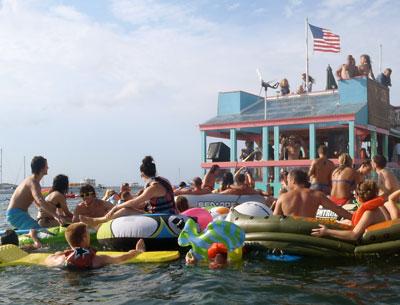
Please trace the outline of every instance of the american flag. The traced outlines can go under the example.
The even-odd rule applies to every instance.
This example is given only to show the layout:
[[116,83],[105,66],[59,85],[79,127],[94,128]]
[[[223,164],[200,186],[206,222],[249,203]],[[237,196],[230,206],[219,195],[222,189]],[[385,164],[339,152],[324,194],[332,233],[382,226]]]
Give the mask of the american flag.
[[317,27],[310,24],[309,25],[309,26],[313,36],[314,42],[313,51],[340,53],[340,36],[333,33],[330,30]]

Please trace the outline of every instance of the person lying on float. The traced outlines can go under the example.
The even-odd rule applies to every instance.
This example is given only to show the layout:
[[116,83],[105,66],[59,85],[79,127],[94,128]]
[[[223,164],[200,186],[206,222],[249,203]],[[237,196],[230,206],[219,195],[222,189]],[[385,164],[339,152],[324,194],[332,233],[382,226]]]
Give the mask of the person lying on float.
[[290,171],[288,178],[288,192],[281,194],[277,200],[273,214],[276,215],[310,217],[315,218],[319,207],[321,205],[325,208],[330,210],[337,214],[337,215],[346,219],[351,219],[352,214],[344,209],[336,205],[331,201],[330,201],[326,195],[319,191],[309,190],[309,183],[307,173],[297,169]]
[[319,228],[312,229],[311,235],[319,237],[325,236],[329,236],[345,240],[358,240],[363,234],[368,226],[390,219],[390,215],[385,208],[383,208],[385,201],[383,197],[378,196],[379,189],[376,183],[371,180],[366,180],[358,185],[356,191],[356,199],[361,204],[357,211],[353,214],[352,221],[353,230],[339,230],[329,229],[324,225],[319,225]]
[[103,217],[94,217],[80,216],[80,220],[90,226],[95,227],[112,219],[130,215],[148,213],[157,213],[176,214],[175,204],[173,190],[171,185],[167,179],[157,176],[156,175],[156,166],[151,156],[145,156],[140,167],[141,176],[147,184],[141,194],[131,200],[115,206]]

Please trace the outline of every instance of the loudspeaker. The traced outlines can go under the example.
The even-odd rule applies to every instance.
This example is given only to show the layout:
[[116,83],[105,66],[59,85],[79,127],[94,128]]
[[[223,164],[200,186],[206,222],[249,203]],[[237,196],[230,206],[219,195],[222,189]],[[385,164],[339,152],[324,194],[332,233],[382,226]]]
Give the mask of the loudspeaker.
[[209,146],[207,155],[207,159],[212,159],[213,162],[223,162],[230,161],[230,148],[222,142],[216,142],[214,143],[210,143]]

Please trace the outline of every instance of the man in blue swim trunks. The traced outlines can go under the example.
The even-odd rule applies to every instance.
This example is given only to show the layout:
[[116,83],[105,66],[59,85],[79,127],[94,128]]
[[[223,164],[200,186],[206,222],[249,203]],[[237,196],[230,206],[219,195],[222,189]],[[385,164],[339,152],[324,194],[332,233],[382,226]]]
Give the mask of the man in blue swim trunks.
[[37,237],[36,229],[40,229],[41,227],[36,220],[35,220],[29,215],[28,210],[32,203],[34,202],[38,208],[42,208],[47,213],[55,218],[62,225],[62,220],[53,212],[49,203],[45,201],[41,192],[40,180],[47,174],[48,169],[47,160],[41,156],[35,156],[31,163],[32,175],[23,180],[23,181],[17,188],[13,194],[6,212],[7,221],[16,228],[22,230],[30,230],[31,237],[34,241],[34,245],[36,248],[40,248],[41,244]]
[[322,191],[325,195],[329,195],[330,193],[332,181],[332,173],[335,168],[334,163],[327,158],[327,153],[328,151],[326,145],[319,145],[318,152],[319,158],[314,160],[311,164],[310,169],[308,175],[311,181],[311,185],[310,189],[315,190]]

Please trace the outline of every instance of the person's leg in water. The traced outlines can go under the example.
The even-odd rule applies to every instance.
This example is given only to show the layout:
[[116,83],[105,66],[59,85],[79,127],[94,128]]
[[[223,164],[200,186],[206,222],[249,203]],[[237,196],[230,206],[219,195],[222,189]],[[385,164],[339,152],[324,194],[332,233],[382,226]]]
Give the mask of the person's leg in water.
[[[103,223],[108,221],[108,219],[104,216],[95,218],[82,215],[79,216],[80,221],[86,224],[90,227],[96,228],[99,225]],[[119,217],[132,215],[143,214],[143,211],[137,210],[138,209],[126,208],[122,208],[113,214],[111,219],[119,218]]]
[[37,230],[35,229],[31,229],[29,235],[32,239],[33,240],[33,244],[34,248],[38,249],[42,247],[42,245],[37,235]]

